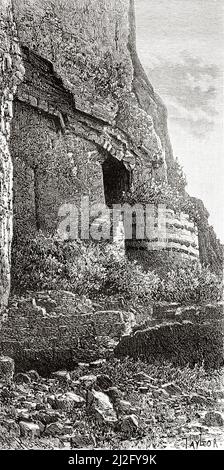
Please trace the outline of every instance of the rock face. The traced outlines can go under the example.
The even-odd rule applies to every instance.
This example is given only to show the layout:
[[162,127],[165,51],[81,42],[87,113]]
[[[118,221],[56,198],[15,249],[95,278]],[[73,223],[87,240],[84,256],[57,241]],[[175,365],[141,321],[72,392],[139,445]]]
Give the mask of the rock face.
[[0,111],[1,115],[0,130],[0,312],[7,305],[10,287],[10,275],[11,261],[10,257],[11,251],[12,229],[12,162],[9,150],[10,129],[10,125],[13,115],[13,98],[18,86],[23,79],[24,71],[21,60],[20,49],[18,42],[16,25],[13,18],[11,0],[4,0],[0,6]]
[[[49,0],[14,0],[12,15],[11,0],[4,0],[0,7],[1,19],[1,44],[0,55],[2,66],[0,72],[1,116],[0,145],[1,159],[0,176],[2,180],[1,211],[3,215],[0,222],[1,234],[0,308],[7,304],[10,284],[10,251],[12,232],[12,165],[14,190],[14,242],[16,246],[20,241],[33,236],[40,230],[46,233],[55,233],[62,238],[76,238],[80,233],[80,223],[74,210],[83,209],[83,197],[88,198],[92,209],[91,218],[96,219],[96,209],[120,203],[122,195],[128,191],[130,187],[154,176],[169,181],[169,172],[174,160],[167,128],[167,115],[165,107],[151,85],[139,61],[136,50],[134,0]],[[180,224],[180,234],[177,238],[178,251],[186,245]],[[196,230],[193,238],[187,241],[198,257]],[[107,228],[111,221],[100,216],[96,221]],[[91,237],[98,236],[97,230],[92,226]],[[14,113],[12,117],[12,100]]]
[[149,362],[154,362],[155,360],[172,362],[176,366],[182,366],[188,364],[192,365],[197,364],[204,363],[205,368],[214,368],[223,366],[224,362],[223,345],[223,332],[222,323],[217,321],[213,322],[203,322],[201,323],[190,321],[177,322],[169,323],[165,321],[159,325],[140,330],[131,335],[123,336],[114,350],[116,357],[121,358],[128,356],[136,360],[140,358]]
[[164,164],[164,147],[154,126],[152,116],[139,105],[133,86],[134,66],[130,50],[133,39],[131,32],[132,26],[129,20],[130,10],[129,0],[108,1],[102,0],[86,1],[66,1],[28,0],[22,4],[18,1],[14,1],[14,10],[26,73],[26,79],[19,89],[17,95],[11,145],[14,167],[15,201],[15,236],[22,232],[33,233],[38,229],[54,231],[58,222],[58,212],[62,204],[80,204],[80,194],[89,196],[92,203],[118,203],[124,190],[130,188],[131,174],[134,167],[136,175],[150,174],[156,168]]

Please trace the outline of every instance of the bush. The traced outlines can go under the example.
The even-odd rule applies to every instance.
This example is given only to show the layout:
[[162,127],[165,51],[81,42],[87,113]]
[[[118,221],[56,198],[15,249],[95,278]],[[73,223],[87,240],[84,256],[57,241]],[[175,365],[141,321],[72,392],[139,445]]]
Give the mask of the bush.
[[172,258],[172,269],[170,266],[166,273],[164,272],[164,276],[160,275],[160,282],[154,298],[161,301],[188,303],[194,303],[214,301],[219,301],[222,297],[222,282],[217,275],[209,271],[208,267],[204,267],[196,260],[184,260],[181,262],[176,262]]
[[62,289],[71,291],[80,296],[84,296],[103,305],[110,301],[117,301],[126,308],[133,306],[136,308],[147,307],[153,300],[160,301],[187,303],[203,302],[220,300],[222,295],[222,283],[216,275],[210,272],[208,268],[202,267],[198,261],[185,260],[179,261],[171,256],[167,257],[163,256],[163,260],[155,266],[155,270],[146,272],[136,261],[132,261],[118,255],[113,246],[107,243],[85,243],[79,240],[75,241],[60,241],[52,237],[47,238],[40,233],[36,238],[27,240],[21,244],[13,247],[12,258],[12,287],[15,292]]
[[159,277],[152,272],[146,273],[143,270],[136,262],[132,262],[123,257],[118,257],[112,246],[107,243],[95,244],[78,241],[60,241],[52,237],[47,238],[40,233],[35,239],[27,240],[21,244],[13,247],[12,260],[13,267],[12,272],[12,286],[14,291],[63,289],[72,291],[80,295],[87,295],[92,299],[97,300],[102,297],[115,297],[119,296],[120,300],[127,301],[132,299],[144,301],[150,300],[159,283]]

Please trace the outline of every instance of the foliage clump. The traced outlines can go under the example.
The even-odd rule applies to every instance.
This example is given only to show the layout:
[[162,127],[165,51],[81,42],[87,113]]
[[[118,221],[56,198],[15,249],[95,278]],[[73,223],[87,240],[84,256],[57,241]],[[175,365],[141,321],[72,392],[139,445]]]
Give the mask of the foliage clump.
[[133,305],[137,306],[141,305],[148,306],[154,301],[171,301],[187,303],[202,302],[220,300],[222,295],[222,283],[218,276],[210,272],[208,268],[201,266],[197,260],[178,260],[173,256],[164,257],[160,264],[155,264],[154,269],[146,271],[135,261],[131,261],[124,256],[119,256],[113,245],[106,243],[85,243],[79,240],[71,241],[62,241],[52,237],[47,237],[40,233],[33,239],[28,239],[13,247],[13,261],[12,284],[13,290],[17,292],[44,290],[68,290],[80,296],[87,296],[93,301],[101,301],[107,303],[108,300],[118,300],[124,306]]

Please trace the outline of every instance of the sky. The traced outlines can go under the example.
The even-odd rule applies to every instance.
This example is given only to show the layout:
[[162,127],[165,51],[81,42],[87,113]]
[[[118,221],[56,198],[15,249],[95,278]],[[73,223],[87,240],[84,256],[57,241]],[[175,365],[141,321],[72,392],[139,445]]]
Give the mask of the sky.
[[168,126],[174,153],[182,165],[188,181],[188,191],[192,196],[196,196],[202,199],[210,214],[210,222],[213,226],[219,238],[224,242],[224,97],[224,0],[136,0],[137,47],[139,56],[151,82],[167,106],[168,112]]

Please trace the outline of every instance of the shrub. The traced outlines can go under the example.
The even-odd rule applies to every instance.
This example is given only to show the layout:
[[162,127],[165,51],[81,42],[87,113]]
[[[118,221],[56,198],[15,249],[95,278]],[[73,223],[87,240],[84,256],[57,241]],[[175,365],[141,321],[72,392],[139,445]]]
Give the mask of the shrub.
[[172,302],[189,303],[195,303],[221,300],[222,296],[222,282],[217,275],[209,271],[208,267],[204,267],[196,260],[186,260],[175,262],[173,258],[172,263],[172,268],[165,271],[163,277],[160,269],[160,284],[154,298],[157,300]]
[[217,275],[210,272],[208,268],[202,267],[198,261],[184,260],[180,261],[171,256],[167,257],[161,255],[161,263],[155,264],[153,271],[145,271],[136,261],[132,261],[118,255],[113,246],[107,243],[85,243],[79,240],[73,241],[61,241],[51,237],[46,237],[40,232],[35,239],[26,240],[21,244],[13,247],[12,260],[12,289],[17,292],[44,290],[69,290],[80,296],[86,296],[93,301],[105,304],[110,300],[118,302],[126,308],[133,306],[137,308],[146,307],[154,300],[159,301],[190,303],[220,300],[222,295],[222,283]]
[[63,289],[72,291],[80,295],[87,295],[92,299],[98,299],[105,296],[109,297],[118,296],[125,301],[133,299],[144,301],[150,300],[159,283],[159,277],[152,272],[145,273],[141,267],[136,262],[132,262],[123,257],[119,257],[112,247],[114,246],[107,243],[94,244],[92,243],[85,243],[78,240],[74,241],[60,241],[52,237],[46,237],[40,232],[35,239],[27,240],[21,244],[13,247],[12,259],[13,263],[12,278],[12,286],[14,291]]

